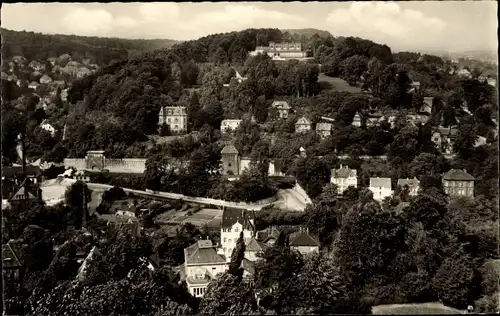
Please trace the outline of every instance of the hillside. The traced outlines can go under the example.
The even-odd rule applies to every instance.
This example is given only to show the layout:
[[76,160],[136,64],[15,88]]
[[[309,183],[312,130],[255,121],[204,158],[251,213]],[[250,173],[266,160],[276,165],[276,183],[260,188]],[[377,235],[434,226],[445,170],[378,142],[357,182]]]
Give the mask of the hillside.
[[327,31],[311,28],[307,28],[303,29],[286,29],[280,30],[285,33],[286,32],[293,36],[300,36],[311,37],[316,34],[323,38],[326,38],[333,37],[331,33]]
[[74,60],[90,59],[90,63],[101,65],[109,63],[112,59],[124,59],[128,57],[130,53],[141,51],[148,51],[170,47],[178,41],[166,39],[138,40],[116,38],[94,37],[55,34],[53,35],[24,31],[20,32],[1,28],[2,44],[2,58],[7,59],[17,56],[22,56],[30,60],[45,60],[51,57],[57,57],[64,54],[70,54]]

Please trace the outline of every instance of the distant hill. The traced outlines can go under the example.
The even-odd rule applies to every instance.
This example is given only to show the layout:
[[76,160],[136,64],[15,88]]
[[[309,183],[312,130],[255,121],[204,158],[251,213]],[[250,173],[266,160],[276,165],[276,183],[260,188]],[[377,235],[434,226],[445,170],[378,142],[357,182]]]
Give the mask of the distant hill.
[[327,31],[315,29],[313,28],[306,28],[302,29],[284,29],[280,30],[283,32],[287,32],[291,35],[293,36],[295,35],[308,37],[308,38],[313,36],[314,34],[318,34],[320,37],[325,38],[333,37],[331,33]]
[[57,57],[64,54],[70,54],[74,60],[90,59],[91,63],[95,63],[100,65],[107,64],[114,59],[122,59],[127,58],[130,54],[135,52],[150,51],[170,47],[179,42],[174,40],[164,39],[153,39],[149,40],[96,37],[57,34],[53,35],[23,31],[19,32],[1,28],[2,44],[2,58],[7,59],[17,56],[22,56],[30,60],[45,60],[51,57]]

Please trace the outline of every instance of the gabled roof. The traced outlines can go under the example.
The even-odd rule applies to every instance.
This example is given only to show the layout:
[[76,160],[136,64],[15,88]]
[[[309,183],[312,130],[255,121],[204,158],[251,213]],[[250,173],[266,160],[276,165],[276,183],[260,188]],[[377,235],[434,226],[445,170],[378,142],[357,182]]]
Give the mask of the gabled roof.
[[236,149],[234,145],[230,144],[228,145],[227,145],[222,149],[221,154],[237,154],[239,153],[237,149]]
[[287,101],[275,101],[272,103],[272,107],[275,107],[281,109],[291,109],[291,107],[288,103]]
[[253,251],[257,252],[264,251],[266,247],[266,245],[258,241],[253,237],[247,242],[245,247],[245,251]]
[[322,131],[326,130],[327,131],[331,131],[332,127],[332,124],[330,123],[317,123],[316,126],[316,130],[318,131]]
[[241,223],[244,230],[252,230],[255,228],[250,221],[253,217],[252,211],[247,211],[242,209],[230,208],[225,208],[223,212],[221,227],[231,227],[237,222]]
[[184,256],[186,265],[209,264],[223,264],[227,262],[224,256],[217,253],[210,240],[200,240],[192,245],[184,249]]
[[25,185],[26,180],[28,179],[25,179],[11,196],[8,200],[9,202],[21,200],[23,199],[18,199],[19,194],[20,195],[24,196],[26,194],[28,195],[28,199],[31,200],[32,199],[36,199],[38,194],[33,189],[30,185]]
[[2,250],[3,268],[12,269],[19,268],[22,266],[21,262],[18,257],[18,255],[12,246],[10,242],[9,243],[2,245]]
[[310,120],[305,117],[301,117],[301,119],[300,117],[296,123],[297,124],[311,125],[312,124]]
[[452,169],[443,175],[443,180],[466,181],[474,181],[475,179],[472,175],[468,174],[465,170],[456,169]]
[[377,177],[375,178],[370,178],[370,187],[382,187],[391,189],[391,178],[381,178]]
[[415,178],[411,179],[398,179],[397,185],[403,187],[404,185],[408,185],[410,188],[414,187],[419,186],[419,180]]
[[458,131],[458,129],[454,128],[448,128],[440,127],[436,129],[440,134],[452,137],[455,137]]
[[344,166],[340,165],[342,166],[338,169],[333,169],[332,171],[334,179],[335,178],[342,178],[357,177],[357,172],[347,166]]
[[308,233],[308,232],[304,231],[300,231],[290,235],[290,246],[295,247],[299,247],[303,246],[308,247],[318,247],[320,246],[319,242]]

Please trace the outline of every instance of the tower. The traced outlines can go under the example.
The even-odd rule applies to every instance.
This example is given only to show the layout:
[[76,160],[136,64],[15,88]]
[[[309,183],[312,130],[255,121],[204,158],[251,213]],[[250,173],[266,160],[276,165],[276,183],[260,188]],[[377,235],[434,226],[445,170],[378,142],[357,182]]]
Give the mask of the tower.
[[232,143],[224,147],[221,152],[222,166],[222,173],[225,175],[239,175],[240,165],[240,160],[239,153]]

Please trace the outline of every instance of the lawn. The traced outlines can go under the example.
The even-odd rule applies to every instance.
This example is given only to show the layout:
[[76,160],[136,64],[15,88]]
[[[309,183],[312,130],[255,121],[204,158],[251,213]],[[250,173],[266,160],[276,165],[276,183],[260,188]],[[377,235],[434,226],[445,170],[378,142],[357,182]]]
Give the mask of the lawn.
[[349,84],[344,80],[340,78],[336,77],[331,77],[327,76],[323,73],[320,73],[318,78],[318,82],[319,82],[322,89],[333,89],[340,92],[361,93],[361,88],[359,87],[355,87],[349,86]]
[[371,309],[373,314],[395,315],[416,315],[425,314],[429,315],[436,314],[463,314],[463,312],[453,308],[444,305],[440,303],[424,303],[420,304],[401,304],[383,305],[375,306]]

